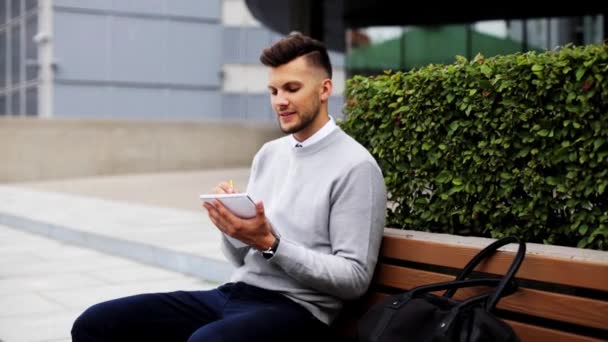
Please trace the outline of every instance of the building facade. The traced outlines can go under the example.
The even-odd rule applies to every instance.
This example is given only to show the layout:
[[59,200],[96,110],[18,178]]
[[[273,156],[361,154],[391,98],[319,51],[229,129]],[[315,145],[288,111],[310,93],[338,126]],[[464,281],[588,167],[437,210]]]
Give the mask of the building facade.
[[[0,115],[72,118],[112,118],[162,120],[207,120],[216,121],[233,120],[274,121],[275,117],[270,107],[266,81],[266,69],[257,61],[261,50],[283,36],[264,27],[251,16],[243,0],[136,0],[132,1],[108,0],[0,0]],[[331,54],[336,68],[336,91],[330,102],[331,113],[340,117],[344,79],[342,54]]]

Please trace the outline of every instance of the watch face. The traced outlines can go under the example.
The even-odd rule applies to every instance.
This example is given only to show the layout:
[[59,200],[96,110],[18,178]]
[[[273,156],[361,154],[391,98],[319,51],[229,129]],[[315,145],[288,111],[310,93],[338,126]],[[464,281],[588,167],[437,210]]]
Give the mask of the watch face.
[[272,257],[274,255],[274,251],[263,251],[262,254],[264,258],[268,259]]

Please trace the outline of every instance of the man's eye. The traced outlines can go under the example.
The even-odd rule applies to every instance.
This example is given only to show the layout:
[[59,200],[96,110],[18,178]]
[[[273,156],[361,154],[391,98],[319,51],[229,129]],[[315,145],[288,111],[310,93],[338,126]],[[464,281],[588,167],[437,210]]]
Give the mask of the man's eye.
[[287,91],[291,92],[295,92],[299,90],[301,88],[297,88],[298,87],[294,88],[287,88]]

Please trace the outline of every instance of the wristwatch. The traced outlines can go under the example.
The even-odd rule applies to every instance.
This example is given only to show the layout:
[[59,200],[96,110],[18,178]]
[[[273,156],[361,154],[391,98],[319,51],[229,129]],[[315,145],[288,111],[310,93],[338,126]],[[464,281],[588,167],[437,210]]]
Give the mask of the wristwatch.
[[262,256],[267,260],[273,257],[275,254],[277,250],[280,240],[280,238],[275,236],[275,239],[272,245],[267,249],[261,252]]

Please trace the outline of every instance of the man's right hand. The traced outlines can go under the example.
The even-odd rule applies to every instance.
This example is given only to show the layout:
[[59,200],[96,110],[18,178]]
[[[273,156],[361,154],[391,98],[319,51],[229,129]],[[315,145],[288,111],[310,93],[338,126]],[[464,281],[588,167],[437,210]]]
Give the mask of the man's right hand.
[[225,193],[228,194],[232,193],[236,193],[238,192],[235,188],[231,187],[229,182],[221,182],[215,187],[211,190],[211,193],[217,194],[221,194]]

